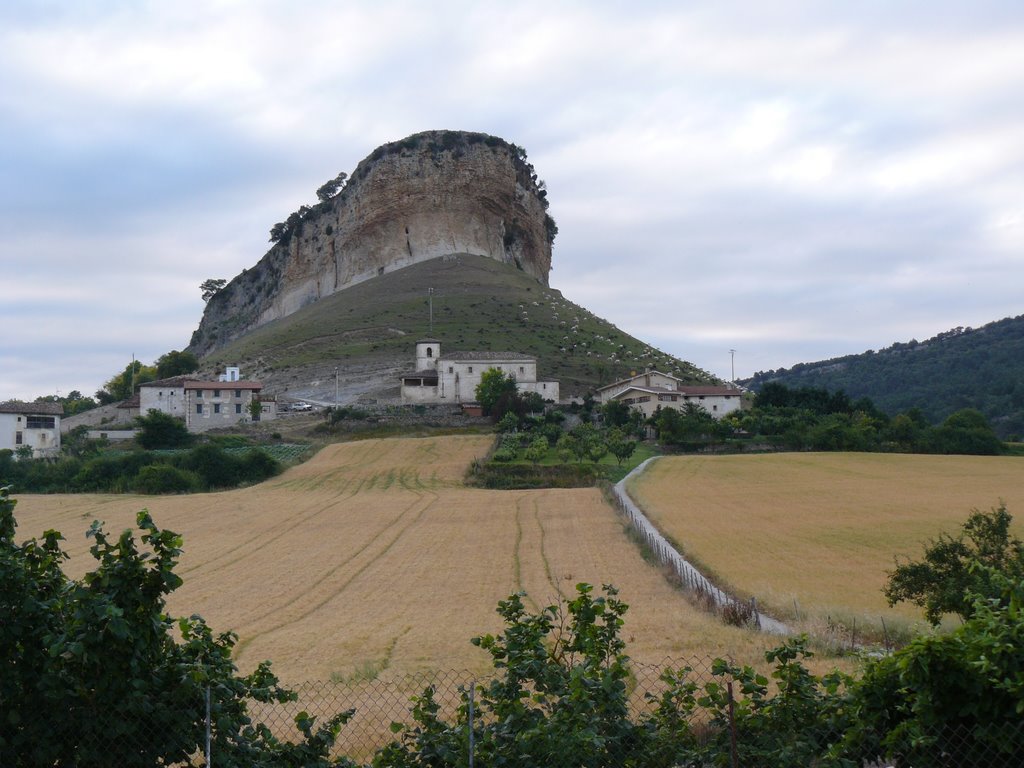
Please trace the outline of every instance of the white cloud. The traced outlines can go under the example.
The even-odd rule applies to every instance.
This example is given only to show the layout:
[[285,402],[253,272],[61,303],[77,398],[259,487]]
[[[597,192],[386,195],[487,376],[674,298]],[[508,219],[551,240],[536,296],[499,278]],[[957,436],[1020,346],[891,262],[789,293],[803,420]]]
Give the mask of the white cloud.
[[[743,346],[743,364],[771,367],[871,348],[1020,312],[1017,286],[1024,283],[1021,164],[1024,160],[1024,24],[1019,6],[994,2],[834,7],[806,2],[618,5],[609,3],[379,3],[152,1],[132,4],[76,4],[45,12],[0,11],[0,257],[16,295],[0,313],[0,322],[52,357],[72,355],[60,339],[154,356],[186,343],[202,312],[197,283],[209,276],[229,277],[263,256],[268,227],[311,198],[314,188],[339,170],[349,171],[378,144],[421,130],[443,127],[487,131],[524,145],[548,187],[559,229],[551,281],[571,298],[686,359],[707,354],[721,375],[722,347]],[[18,377],[0,381],[0,397],[52,389],[53,371],[25,356],[8,364],[15,346],[5,339],[0,354]],[[98,383],[112,373],[114,350],[74,358],[73,374]]]

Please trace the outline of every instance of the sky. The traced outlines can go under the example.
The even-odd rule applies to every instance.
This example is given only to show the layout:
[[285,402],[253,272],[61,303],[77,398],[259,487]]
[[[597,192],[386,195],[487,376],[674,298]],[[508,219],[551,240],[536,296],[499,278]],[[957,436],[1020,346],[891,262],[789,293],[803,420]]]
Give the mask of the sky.
[[634,335],[723,379],[858,352],[1024,314],[1024,4],[1013,2],[601,2],[432,2],[277,0],[43,0],[0,3],[0,401],[77,390],[89,395],[134,357],[145,362],[186,345],[204,310],[198,285],[210,277],[231,278],[266,253],[269,227],[315,197],[316,188],[385,143],[424,129],[485,131],[524,147],[547,188],[559,232],[553,251],[552,288]]

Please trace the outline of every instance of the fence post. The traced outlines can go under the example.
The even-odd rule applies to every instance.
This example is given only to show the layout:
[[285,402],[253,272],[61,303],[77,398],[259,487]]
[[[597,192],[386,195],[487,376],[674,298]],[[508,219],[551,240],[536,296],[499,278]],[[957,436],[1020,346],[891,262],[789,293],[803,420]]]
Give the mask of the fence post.
[[468,706],[468,742],[469,746],[468,763],[468,768],[474,768],[475,739],[474,730],[474,707],[475,679],[470,684]]
[[209,683],[205,691],[205,703],[206,707],[205,728],[205,746],[206,768],[212,768],[211,741],[211,693]]
[[729,711],[728,709],[730,729],[730,751],[732,768],[738,768],[738,758],[736,728],[734,714],[733,684],[730,679],[727,684]]

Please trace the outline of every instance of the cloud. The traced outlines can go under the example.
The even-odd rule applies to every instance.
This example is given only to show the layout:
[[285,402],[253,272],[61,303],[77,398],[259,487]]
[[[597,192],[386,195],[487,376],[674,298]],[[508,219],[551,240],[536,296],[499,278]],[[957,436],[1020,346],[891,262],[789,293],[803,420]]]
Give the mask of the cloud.
[[1006,2],[827,5],[806,2],[685,4],[656,2],[628,8],[612,2],[485,4],[465,2],[352,4],[234,0],[122,3],[96,1],[62,5],[15,2],[0,11],[0,252],[9,295],[0,319],[13,332],[0,345],[1,397],[97,386],[135,352],[145,360],[186,344],[203,310],[197,284],[207,277],[231,277],[263,256],[270,226],[313,197],[313,190],[340,170],[349,171],[378,144],[429,128],[458,128],[495,133],[524,146],[548,187],[559,229],[551,281],[570,298],[665,349],[723,375],[723,349],[743,349],[736,362],[768,368],[868,349],[1019,313],[1024,267],[1020,200],[1024,199],[1024,103],[1024,26],[1019,4]]

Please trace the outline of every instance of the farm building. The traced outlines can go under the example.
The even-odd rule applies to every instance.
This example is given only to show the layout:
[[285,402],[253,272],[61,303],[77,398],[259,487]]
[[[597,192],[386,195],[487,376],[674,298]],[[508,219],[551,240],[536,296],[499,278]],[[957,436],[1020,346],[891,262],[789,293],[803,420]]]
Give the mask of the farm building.
[[514,352],[451,352],[442,354],[440,341],[434,339],[422,339],[416,343],[415,372],[401,376],[401,398],[403,403],[461,403],[474,401],[476,388],[485,370],[496,369],[515,377],[519,392],[536,392],[546,401],[559,401],[559,383],[555,381],[537,381],[537,358]]
[[[262,382],[238,378],[236,369],[228,369],[235,372],[235,377],[218,381],[205,381],[186,376],[178,376],[142,384],[139,389],[139,411],[144,414],[151,410],[157,410],[183,419],[190,432],[200,432],[219,427],[230,426],[240,422],[272,420],[276,417],[276,403],[274,398],[261,395]],[[260,413],[254,417],[251,408],[252,401],[260,402]]]
[[60,429],[60,420],[63,415],[63,406],[59,403],[44,402],[36,403],[8,402],[0,405],[0,450],[7,449],[15,451],[26,446],[31,448],[33,458],[54,456],[58,454],[61,446]]
[[645,417],[651,416],[659,407],[682,410],[687,403],[696,403],[717,419],[741,408],[742,392],[738,388],[726,386],[690,385],[671,375],[655,371],[647,371],[599,388],[595,399],[599,402],[619,401],[641,411]]

